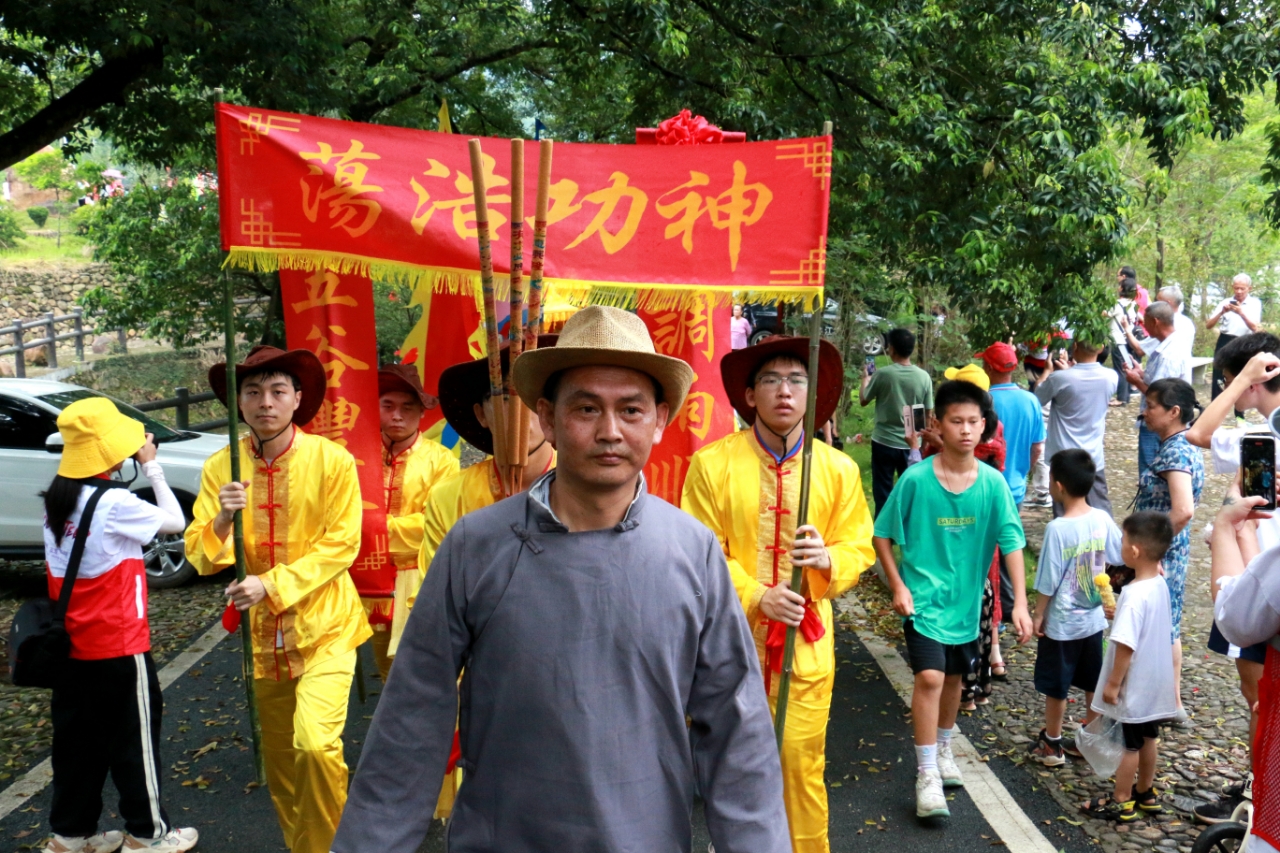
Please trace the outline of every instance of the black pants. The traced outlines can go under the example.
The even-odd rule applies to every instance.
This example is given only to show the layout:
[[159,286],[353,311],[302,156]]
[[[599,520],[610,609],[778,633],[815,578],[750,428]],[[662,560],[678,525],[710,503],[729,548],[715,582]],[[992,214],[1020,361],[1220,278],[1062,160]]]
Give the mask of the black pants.
[[1116,399],[1123,404],[1127,405],[1130,399],[1131,387],[1124,372],[1124,367],[1125,363],[1124,358],[1119,352],[1119,345],[1112,344],[1112,366],[1118,377]]
[[161,767],[158,759],[163,697],[150,653],[91,661],[71,660],[67,686],[52,691],[53,744],[52,748],[53,790],[50,824],[55,833],[73,838],[96,834],[102,810],[102,789],[109,771],[120,795],[119,812],[130,835],[144,839],[159,837],[169,830],[168,819],[160,800]]
[[893,448],[871,441],[871,452],[873,496],[876,516],[886,501],[895,484],[895,478],[906,470],[910,451],[906,449]]
[[[1211,399],[1215,399],[1222,391],[1225,385],[1223,373],[1217,362],[1217,355],[1219,351],[1232,341],[1236,340],[1239,336],[1220,333],[1215,344],[1215,357],[1212,374]],[[1235,412],[1237,417],[1243,417],[1243,413],[1237,408]]]

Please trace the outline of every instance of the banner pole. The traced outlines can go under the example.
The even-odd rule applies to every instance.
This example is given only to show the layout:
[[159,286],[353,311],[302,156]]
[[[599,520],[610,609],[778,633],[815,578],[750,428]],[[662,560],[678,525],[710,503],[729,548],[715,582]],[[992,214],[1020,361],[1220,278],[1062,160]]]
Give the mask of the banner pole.
[[[507,426],[509,461],[510,491],[513,495],[521,490],[523,470],[527,461],[527,422],[520,416],[524,407],[515,389],[513,377],[515,364],[523,350],[524,337],[523,244],[524,209],[524,139],[514,138],[511,142],[511,196],[509,326],[509,367],[506,385],[507,401]],[[526,427],[525,436],[521,435],[520,428],[523,423]]]
[[480,139],[471,139],[468,146],[473,184],[480,266],[489,368],[491,410],[493,421],[489,425],[494,445],[494,460],[505,492],[507,479],[508,450],[506,446],[505,409],[503,402],[504,387],[501,375],[499,340],[497,326],[489,225],[481,146]]
[[[238,404],[238,384],[235,369],[235,352],[234,301],[230,277],[224,272],[226,381],[231,482],[241,482]],[[257,783],[260,787],[267,784],[262,746],[262,735],[255,693],[253,656],[250,613],[246,611],[239,620],[242,651],[242,676],[244,680],[255,765]],[[246,577],[243,516],[240,509],[233,514],[233,540],[236,576],[238,582],[243,583]]]
[[[801,479],[797,516],[797,528],[807,525],[812,471],[812,452],[816,422],[816,408],[819,373],[819,355],[823,313],[825,308],[825,291],[813,305],[809,333],[809,380],[806,397],[807,404],[804,421]],[[779,750],[782,748],[794,657],[797,631],[796,627],[787,627],[782,671],[775,711],[775,734]],[[803,567],[792,566],[791,589],[802,594],[804,574]],[[832,125],[828,120],[823,126],[823,136],[830,136]]]

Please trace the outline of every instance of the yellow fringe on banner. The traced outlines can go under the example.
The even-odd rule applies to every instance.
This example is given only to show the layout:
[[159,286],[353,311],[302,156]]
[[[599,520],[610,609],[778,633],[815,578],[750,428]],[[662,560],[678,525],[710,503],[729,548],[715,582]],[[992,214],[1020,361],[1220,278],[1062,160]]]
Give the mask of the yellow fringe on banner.
[[[629,309],[643,308],[648,311],[664,311],[688,307],[704,297],[714,307],[737,303],[756,303],[800,305],[807,311],[822,303],[823,288],[803,287],[733,289],[702,284],[626,283],[545,278],[546,298],[554,294],[555,300],[579,307],[595,304]],[[232,247],[223,265],[255,272],[269,273],[282,269],[309,271],[331,270],[340,274],[357,274],[379,281],[407,286],[412,289],[425,284],[433,288],[433,292],[453,294],[468,292],[481,299],[480,272],[463,269],[421,266],[374,258],[309,250],[286,250],[266,248]],[[494,274],[495,297],[500,300],[509,299],[509,276]]]

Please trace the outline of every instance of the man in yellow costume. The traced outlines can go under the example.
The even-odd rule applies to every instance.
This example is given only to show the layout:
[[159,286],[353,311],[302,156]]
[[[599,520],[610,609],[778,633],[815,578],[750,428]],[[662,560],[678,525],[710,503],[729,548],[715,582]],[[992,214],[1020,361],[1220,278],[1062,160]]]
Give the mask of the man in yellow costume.
[[[829,850],[827,794],[824,781],[826,731],[835,676],[834,627],[831,602],[855,584],[863,570],[873,563],[872,525],[857,467],[849,457],[820,441],[814,441],[808,524],[797,529],[804,414],[806,410],[808,339],[776,336],[760,344],[725,355],[721,364],[722,381],[731,404],[749,426],[694,453],[683,489],[682,508],[712,529],[723,548],[733,582],[755,637],[771,708],[775,711],[787,626],[799,627],[781,757],[785,800],[793,850],[797,853],[825,853]],[[821,342],[815,423],[824,424],[836,411],[843,384],[843,367],[837,348],[825,341]],[[793,563],[805,567],[803,589],[789,589]]]
[[[401,364],[386,364],[378,370],[381,434],[383,446],[382,470],[388,533],[389,558],[396,570],[395,597],[404,600],[415,595],[422,579],[418,566],[418,554],[423,540],[423,511],[432,488],[460,472],[457,458],[439,443],[422,437],[419,428],[424,411],[435,407],[439,401],[424,391],[415,367]],[[364,599],[364,605],[372,623],[375,661],[385,683],[392,662],[388,652],[395,625],[402,631],[408,608],[391,608],[390,622],[382,611],[386,599]]]
[[[348,570],[360,549],[362,505],[353,456],[337,443],[301,431],[323,403],[326,379],[320,360],[310,351],[258,346],[236,368],[239,407],[250,434],[237,442],[244,482],[231,482],[229,447],[211,456],[204,465],[201,488],[185,538],[186,554],[201,574],[214,574],[235,563],[231,535],[234,512],[242,509],[248,577],[225,590],[236,610],[250,612],[255,685],[268,783],[286,845],[295,853],[328,853],[346,799],[348,776],[341,743],[358,646],[372,635],[363,607]],[[225,401],[226,364],[217,364],[208,371],[212,389]]]

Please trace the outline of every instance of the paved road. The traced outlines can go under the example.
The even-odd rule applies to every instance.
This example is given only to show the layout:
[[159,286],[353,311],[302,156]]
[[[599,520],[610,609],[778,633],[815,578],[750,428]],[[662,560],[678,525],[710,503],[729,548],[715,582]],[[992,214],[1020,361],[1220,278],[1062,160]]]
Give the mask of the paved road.
[[[839,665],[828,747],[832,851],[885,851],[923,853],[984,850],[998,845],[998,837],[965,791],[955,793],[950,820],[924,824],[914,817],[914,766],[906,707],[856,633],[842,625],[839,629],[837,651]],[[244,703],[239,676],[239,648],[235,637],[221,643],[166,691],[163,736],[164,798],[172,820],[199,828],[204,853],[276,853],[284,849],[267,791],[247,787],[254,776],[243,717]],[[1090,849],[1089,839],[1079,830],[1057,819],[1062,810],[1038,784],[1034,773],[994,756],[989,765],[1056,849],[1077,853]],[[0,849],[32,849],[47,836],[48,788],[0,822]],[[379,682],[367,675],[368,702],[362,706],[353,692],[346,742],[347,761],[354,768],[376,703]],[[445,849],[438,822],[421,849],[432,853]],[[708,839],[700,818],[695,821],[694,851],[706,850]],[[113,819],[114,793],[107,785],[107,815]],[[118,826],[118,820],[107,819],[105,825]]]

